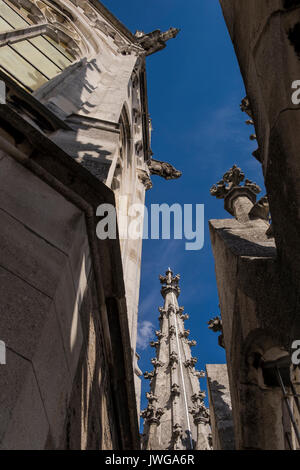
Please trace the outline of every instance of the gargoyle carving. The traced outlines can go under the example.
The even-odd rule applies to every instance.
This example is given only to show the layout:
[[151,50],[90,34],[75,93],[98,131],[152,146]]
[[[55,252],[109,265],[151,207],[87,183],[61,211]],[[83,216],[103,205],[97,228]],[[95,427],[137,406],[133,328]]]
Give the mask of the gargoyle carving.
[[152,159],[147,162],[151,174],[160,176],[166,179],[166,180],[177,179],[182,175],[181,171],[175,169],[170,163],[160,161],[158,160]]
[[146,34],[142,31],[136,31],[135,35],[137,42],[145,51],[147,56],[159,51],[166,47],[166,42],[171,39],[176,37],[180,30],[172,27],[167,31],[162,33],[159,29],[152,32]]

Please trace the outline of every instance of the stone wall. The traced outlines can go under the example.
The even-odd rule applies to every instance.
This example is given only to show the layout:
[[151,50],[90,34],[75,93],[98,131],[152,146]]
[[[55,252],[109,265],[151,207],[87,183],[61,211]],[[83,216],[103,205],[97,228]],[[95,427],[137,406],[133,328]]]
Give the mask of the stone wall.
[[206,375],[208,388],[208,392],[210,415],[212,434],[212,442],[213,450],[235,450],[235,443],[233,422],[232,415],[232,409],[228,376],[226,364],[206,364]]

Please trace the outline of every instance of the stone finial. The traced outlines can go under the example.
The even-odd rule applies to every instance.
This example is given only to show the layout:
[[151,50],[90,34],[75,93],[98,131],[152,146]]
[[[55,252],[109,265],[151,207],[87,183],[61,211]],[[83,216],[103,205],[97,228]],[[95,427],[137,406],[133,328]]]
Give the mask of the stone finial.
[[166,46],[166,42],[176,37],[180,30],[176,28],[171,27],[165,32],[161,32],[159,29],[152,32],[146,34],[142,31],[136,31],[135,35],[137,42],[137,44],[143,48],[147,56],[157,52],[165,48]]
[[249,220],[249,213],[256,201],[256,196],[261,190],[257,184],[247,179],[246,179],[243,187],[241,184],[244,180],[245,176],[241,169],[234,165],[233,167],[223,175],[223,179],[211,187],[210,194],[220,199],[224,199],[224,207],[229,213],[237,218],[241,222],[245,222]]
[[151,174],[160,176],[167,180],[177,179],[182,176],[182,172],[176,169],[175,168],[174,166],[169,163],[160,161],[158,160],[152,159],[147,162]]
[[156,348],[159,346],[159,342],[157,341],[151,341],[150,344],[151,347]]
[[[180,293],[180,289],[178,284],[180,279],[180,275],[173,276],[173,272],[169,267],[168,269],[165,276],[159,276],[160,281],[162,285],[161,292],[162,296],[165,297],[168,292],[172,292],[176,294],[177,297]],[[175,306],[174,308],[174,313],[175,311]],[[170,305],[169,310],[171,307]]]

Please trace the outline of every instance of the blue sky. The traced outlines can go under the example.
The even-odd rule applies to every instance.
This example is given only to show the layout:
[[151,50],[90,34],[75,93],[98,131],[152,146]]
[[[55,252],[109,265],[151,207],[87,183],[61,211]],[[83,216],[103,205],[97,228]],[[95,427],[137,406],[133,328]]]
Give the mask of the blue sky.
[[[139,365],[143,371],[152,370],[150,359],[154,354],[154,350],[148,346],[149,339],[154,339],[153,327],[158,328],[158,307],[163,305],[158,275],[164,273],[168,266],[181,275],[181,293],[179,301],[191,318],[186,323],[191,332],[190,339],[197,339],[197,346],[191,351],[198,359],[197,369],[203,369],[206,363],[225,363],[225,352],[217,345],[217,335],[207,330],[207,320],[219,313],[217,288],[215,279],[214,264],[208,230],[208,219],[231,217],[224,210],[222,201],[210,196],[209,190],[235,162],[242,168],[248,178],[263,187],[263,179],[260,165],[251,154],[257,147],[256,142],[251,142],[248,136],[254,132],[252,127],[245,124],[247,116],[240,111],[239,105],[245,93],[238,65],[222,14],[218,0],[151,0],[103,0],[104,4],[134,33],[137,29],[149,32],[155,29],[167,30],[171,26],[181,28],[179,35],[168,43],[167,48],[147,58],[147,66],[149,109],[153,123],[152,148],[155,158],[169,162],[184,173],[179,180],[166,181],[157,176],[153,176],[153,189],[147,192],[147,206],[153,203],[205,204],[205,247],[199,251],[185,251],[185,240],[144,240],[139,314],[140,328],[138,353],[142,356]],[[148,381],[143,381],[142,408],[146,406],[145,392],[148,388]],[[205,379],[201,379],[201,388],[206,388]]]

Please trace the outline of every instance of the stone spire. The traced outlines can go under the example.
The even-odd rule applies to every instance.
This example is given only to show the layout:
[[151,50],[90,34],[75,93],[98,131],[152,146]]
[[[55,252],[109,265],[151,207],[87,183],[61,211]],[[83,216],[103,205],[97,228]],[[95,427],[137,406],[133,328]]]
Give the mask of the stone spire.
[[200,391],[199,379],[205,376],[204,372],[196,371],[195,366],[197,359],[191,356],[191,347],[197,343],[189,338],[189,330],[185,330],[185,321],[190,317],[183,313],[185,307],[179,307],[177,299],[180,293],[179,283],[180,275],[174,276],[169,267],[165,276],[160,276],[160,281],[162,285],[161,292],[164,299],[164,307],[159,308],[160,329],[156,331],[157,341],[153,341],[149,344],[155,349],[156,355],[151,361],[154,368],[152,372],[145,372],[144,377],[150,380],[150,392],[146,394],[148,401],[148,406],[141,414],[144,420],[143,448],[147,450],[189,449],[210,450],[210,440],[209,411],[204,404],[205,392]]

